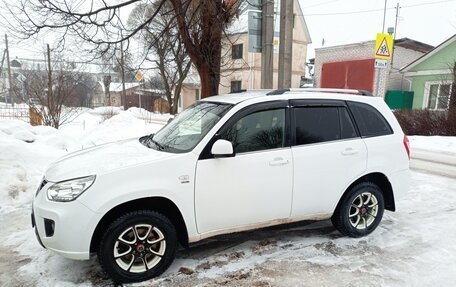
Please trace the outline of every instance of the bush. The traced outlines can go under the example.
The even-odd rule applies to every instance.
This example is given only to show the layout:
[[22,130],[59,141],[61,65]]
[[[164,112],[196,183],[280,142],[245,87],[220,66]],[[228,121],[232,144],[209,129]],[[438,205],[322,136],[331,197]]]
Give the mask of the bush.
[[434,135],[449,136],[456,136],[456,111],[451,112],[445,111],[421,110],[396,110],[394,113],[405,134],[410,135],[417,135],[430,136]]
[[106,109],[101,113],[102,121],[103,122],[109,119],[118,114],[119,114],[119,112],[118,110],[114,110],[112,107]]

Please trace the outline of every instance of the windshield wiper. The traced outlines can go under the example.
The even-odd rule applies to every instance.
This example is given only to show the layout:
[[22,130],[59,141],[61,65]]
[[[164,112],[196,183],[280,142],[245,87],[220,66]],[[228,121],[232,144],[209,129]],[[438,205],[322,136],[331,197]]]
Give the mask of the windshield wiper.
[[165,150],[165,147],[161,144],[157,142],[157,141],[153,139],[153,135],[151,135],[149,139],[149,141],[156,145],[160,150]]
[[155,134],[153,133],[154,134],[147,135],[140,138],[139,140],[142,144],[148,146],[146,147],[152,148],[150,144],[151,143],[152,143],[160,150],[166,150],[167,148],[161,144],[159,143],[155,140],[153,138]]

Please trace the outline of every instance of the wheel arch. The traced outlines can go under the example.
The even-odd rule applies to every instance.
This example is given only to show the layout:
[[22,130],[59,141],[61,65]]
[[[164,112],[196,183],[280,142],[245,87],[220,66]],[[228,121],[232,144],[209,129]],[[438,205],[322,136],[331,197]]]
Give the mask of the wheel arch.
[[384,197],[385,210],[395,211],[396,210],[393,190],[390,182],[385,174],[378,172],[373,172],[362,176],[348,186],[340,198],[337,207],[340,202],[347,192],[354,186],[362,182],[371,182],[377,185],[381,190]]
[[96,252],[99,246],[99,243],[105,231],[114,220],[126,213],[131,211],[144,209],[147,210],[152,210],[162,214],[168,218],[172,223],[175,226],[179,243],[184,247],[188,247],[188,233],[186,225],[181,212],[174,202],[167,198],[163,197],[147,197],[145,198],[141,198],[128,201],[116,206],[110,210],[101,218],[96,227],[91,239],[90,248],[90,252]]

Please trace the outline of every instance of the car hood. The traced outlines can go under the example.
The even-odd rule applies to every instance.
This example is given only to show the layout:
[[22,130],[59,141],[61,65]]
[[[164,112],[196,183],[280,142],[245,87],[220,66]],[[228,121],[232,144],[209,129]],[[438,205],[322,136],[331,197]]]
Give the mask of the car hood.
[[175,154],[155,150],[144,146],[140,143],[138,139],[131,139],[110,143],[93,147],[66,155],[50,165],[45,174],[46,181],[57,182],[70,179],[92,175],[97,175],[111,172],[112,171],[158,160],[173,156]]

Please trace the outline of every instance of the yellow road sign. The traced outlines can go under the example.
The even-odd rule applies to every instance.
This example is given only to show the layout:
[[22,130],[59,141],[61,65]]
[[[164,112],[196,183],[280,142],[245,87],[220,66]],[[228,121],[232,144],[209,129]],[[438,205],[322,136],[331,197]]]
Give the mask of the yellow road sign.
[[383,59],[390,60],[392,55],[393,49],[393,39],[391,35],[390,34],[386,34],[378,33],[377,35],[375,49],[375,53],[374,58],[379,59]]
[[138,81],[141,81],[143,77],[142,73],[141,72],[137,72],[135,76]]

